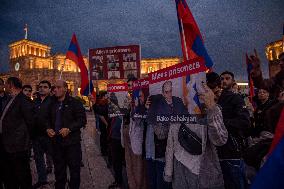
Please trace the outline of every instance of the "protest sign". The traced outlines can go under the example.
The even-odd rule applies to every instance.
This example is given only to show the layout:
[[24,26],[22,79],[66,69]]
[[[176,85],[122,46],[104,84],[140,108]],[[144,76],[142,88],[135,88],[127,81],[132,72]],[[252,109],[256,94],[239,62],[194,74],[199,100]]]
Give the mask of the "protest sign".
[[146,112],[145,104],[147,99],[149,95],[149,83],[148,79],[142,79],[135,81],[133,84],[133,90],[132,97],[134,104],[133,102],[132,112],[131,116],[134,118],[146,118],[145,112]]
[[109,84],[107,85],[107,89],[109,100],[109,109],[108,107],[109,113],[109,117],[111,117],[122,116],[126,114],[127,110],[129,110],[130,106],[129,108],[130,100],[131,100],[128,93],[128,88],[126,83],[122,83],[124,84]]
[[90,70],[91,78],[92,80],[121,79],[127,79],[133,77],[140,78],[140,45],[130,45],[128,46],[121,46],[101,48],[93,49],[89,49],[89,54]]
[[[151,105],[148,112],[148,122],[154,124],[158,122],[162,122],[166,124],[170,122],[190,122],[189,107],[193,104],[189,104],[191,96],[187,92],[187,87],[193,84],[188,81],[189,77],[202,72],[205,72],[206,69],[203,58],[197,58],[192,60],[163,69],[149,74],[149,89],[150,95]],[[194,82],[196,94],[199,88],[197,86],[201,85],[201,80],[195,80],[195,84]]]

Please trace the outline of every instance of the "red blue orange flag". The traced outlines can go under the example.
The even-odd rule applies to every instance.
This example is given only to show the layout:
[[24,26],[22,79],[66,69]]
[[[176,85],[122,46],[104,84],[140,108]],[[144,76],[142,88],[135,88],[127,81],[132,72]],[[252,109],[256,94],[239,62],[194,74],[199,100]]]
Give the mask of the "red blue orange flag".
[[270,154],[271,154],[278,144],[283,137],[284,139],[284,108],[283,108],[278,122],[277,127],[276,127],[274,136],[273,141],[270,148],[269,153]]
[[75,62],[76,63],[80,70],[81,80],[81,87],[80,94],[85,96],[92,95],[95,97],[96,96],[94,90],[94,88],[92,82],[90,82],[89,77],[88,71],[86,66],[84,62],[83,56],[82,56],[80,48],[75,34],[73,34],[68,50],[66,54],[66,58],[71,60]]
[[[196,22],[185,0],[176,0],[176,5],[178,21],[181,39],[181,43],[184,62],[196,58],[203,58],[205,61],[205,65],[208,70],[212,70],[213,64],[212,60],[208,54],[203,41],[200,31]],[[206,80],[205,73],[196,73],[198,74],[187,75],[184,80],[183,87],[185,102],[188,108],[189,114],[201,114],[201,103],[198,97],[198,92],[200,88],[201,81]]]
[[203,42],[203,39],[197,24],[185,0],[176,0],[176,5],[178,21],[181,39],[182,49],[184,60],[187,60],[192,59],[198,57],[203,57],[205,60],[205,64],[208,69],[212,68],[213,64],[212,60],[208,54]]

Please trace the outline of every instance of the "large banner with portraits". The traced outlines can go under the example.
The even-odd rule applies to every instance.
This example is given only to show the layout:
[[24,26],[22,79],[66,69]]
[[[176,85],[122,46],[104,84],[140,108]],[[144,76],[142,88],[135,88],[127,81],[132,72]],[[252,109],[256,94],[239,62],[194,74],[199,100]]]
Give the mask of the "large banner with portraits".
[[149,95],[149,83],[148,79],[141,79],[133,82],[133,86],[132,99],[134,103],[133,102],[132,112],[131,116],[134,118],[146,118],[146,109],[145,104]]
[[134,77],[139,78],[140,76],[140,45],[130,45],[128,46],[121,46],[101,48],[93,49],[89,49],[89,60],[91,79],[94,80],[123,79],[127,79],[134,76]]
[[[156,124],[160,122],[166,123],[173,122],[191,122],[189,114],[193,114],[190,110],[193,105],[194,105],[192,101],[196,97],[192,97],[188,91],[189,86],[191,90],[196,90],[196,96],[200,90],[198,86],[201,86],[201,82],[205,82],[200,79],[195,78],[201,73],[205,73],[206,68],[203,58],[198,58],[192,60],[163,69],[149,74],[149,88],[150,98],[151,105],[148,111],[148,115],[147,119],[150,124]],[[191,79],[193,75],[195,83],[191,83]]]
[[109,104],[108,111],[109,117],[111,117],[122,116],[126,114],[129,108],[129,105],[131,100],[129,96],[128,89],[128,87],[126,83],[122,83],[124,84],[108,84],[107,87],[107,91],[109,99]]

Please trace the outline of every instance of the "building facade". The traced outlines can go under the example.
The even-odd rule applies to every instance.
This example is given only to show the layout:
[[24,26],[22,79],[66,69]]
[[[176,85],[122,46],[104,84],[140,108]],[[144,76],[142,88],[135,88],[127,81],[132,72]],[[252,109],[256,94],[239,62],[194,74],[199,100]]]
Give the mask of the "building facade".
[[[6,79],[11,76],[15,76],[20,78],[23,82],[23,84],[29,84],[33,86],[33,91],[37,91],[37,87],[39,82],[43,80],[47,80],[53,83],[60,78],[61,71],[62,69],[62,79],[66,80],[70,91],[72,95],[79,95],[81,79],[80,78],[80,71],[77,65],[73,61],[66,59],[65,55],[59,53],[52,55],[51,52],[51,47],[47,45],[32,41],[27,39],[25,39],[18,41],[14,42],[9,45],[9,71],[6,73],[0,74],[0,77]],[[141,77],[143,78],[147,77],[147,74],[154,71],[171,66],[180,62],[182,60],[177,57],[168,57],[170,58],[144,59],[141,60]],[[107,84],[110,83],[120,83],[125,82],[125,80],[118,79],[114,80],[105,80],[93,81],[96,90],[106,90]],[[87,67],[89,65],[87,57],[83,57]]]
[[[23,82],[23,84],[30,84],[36,92],[38,83],[42,80],[47,80],[53,83],[60,78],[61,71],[62,69],[62,79],[66,80],[70,91],[71,91],[72,95],[79,95],[81,79],[80,78],[80,71],[77,65],[73,61],[66,59],[64,54],[57,53],[52,55],[50,46],[40,43],[25,39],[18,41],[14,42],[9,45],[9,72],[0,74],[0,77],[4,79],[4,80],[11,76],[19,77]],[[181,62],[183,58],[177,57],[166,57],[162,58],[146,58],[141,60],[141,77],[144,78],[150,73],[176,64]],[[278,56],[283,50],[282,41],[280,40],[268,44],[266,48],[266,55],[269,62],[269,74],[272,78],[280,69]],[[93,81],[96,90],[106,90],[107,84],[110,83],[120,83],[125,82],[125,80],[118,79],[114,80],[103,80]],[[89,66],[88,57],[83,57],[87,67]]]
[[266,56],[269,62],[269,76],[272,77],[276,75],[280,70],[279,59],[279,55],[283,52],[284,52],[283,44],[282,40],[280,40],[270,43],[266,46],[266,51],[265,49]]
[[[30,84],[36,92],[38,83],[42,80],[47,80],[53,83],[59,78],[62,70],[62,79],[66,80],[72,95],[77,95],[80,84],[80,78],[79,73],[80,71],[74,62],[66,59],[64,54],[60,54],[50,55],[51,47],[47,45],[32,41],[30,40],[25,39],[9,44],[9,50],[10,53],[9,58],[9,72],[1,75],[4,79],[11,76],[15,76],[20,78],[24,84]],[[85,62],[87,63],[87,59],[88,58],[84,57]]]

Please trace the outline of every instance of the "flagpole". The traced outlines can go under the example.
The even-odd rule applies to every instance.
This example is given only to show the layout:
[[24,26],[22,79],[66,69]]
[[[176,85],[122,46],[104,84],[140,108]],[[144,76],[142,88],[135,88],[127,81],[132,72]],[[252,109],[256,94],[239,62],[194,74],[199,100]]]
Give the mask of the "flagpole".
[[187,46],[185,38],[184,30],[183,25],[182,19],[180,18],[182,33],[182,37],[184,45],[186,56],[186,60],[188,61],[189,60]]
[[90,76],[90,63],[89,59],[90,61],[89,56],[89,49],[88,52],[88,59],[87,59],[89,63],[88,64],[88,69],[87,67],[88,72],[89,86],[89,96],[91,93],[91,81],[92,83]]
[[28,27],[26,23],[25,25],[25,29],[24,27],[25,33],[25,39],[29,38],[28,37]]
[[283,28],[282,41],[282,52],[284,52],[284,25],[283,23]]

